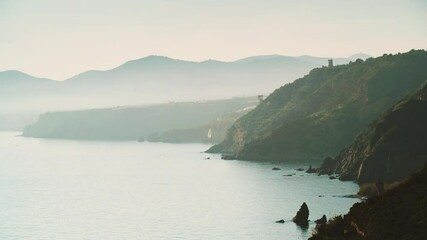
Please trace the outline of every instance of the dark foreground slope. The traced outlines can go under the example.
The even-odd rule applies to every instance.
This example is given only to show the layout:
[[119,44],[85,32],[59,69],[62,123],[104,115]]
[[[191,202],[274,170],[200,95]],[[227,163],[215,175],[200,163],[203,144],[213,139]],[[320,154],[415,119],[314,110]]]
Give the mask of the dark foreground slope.
[[325,172],[334,172],[341,175],[340,179],[345,180],[355,180],[360,184],[368,182],[374,182],[380,179],[386,182],[398,181],[407,177],[412,173],[420,169],[427,161],[427,83],[422,88],[413,95],[399,102],[363,131],[350,146],[344,149],[333,161],[333,165],[329,169],[320,169]]
[[300,159],[315,160],[320,160],[327,156],[334,156],[344,147],[349,145],[361,130],[399,100],[415,91],[427,78],[427,52],[423,50],[413,50],[407,53],[394,55],[388,55],[364,61],[360,60],[346,65],[313,69],[310,74],[278,89],[269,96],[256,108],[238,120],[230,129],[225,140],[207,151],[228,154],[237,159],[262,160],[296,160]]
[[39,117],[38,121],[26,127],[23,132],[23,136],[29,137],[46,138],[79,139],[120,140],[145,140],[149,135],[174,129],[184,129],[202,126],[226,114],[232,113],[258,104],[258,100],[255,96],[247,98],[238,98],[201,102],[173,103],[141,107],[133,107],[102,109],[96,109],[77,111],[51,112],[43,114]]
[[373,198],[361,203],[356,203],[344,217],[338,217],[329,221],[327,225],[319,227],[314,235],[309,239],[314,240],[343,240],[341,239],[354,240],[360,239],[417,240],[426,239],[427,231],[427,165],[422,171],[414,175],[407,181],[402,183],[397,187],[376,198]]

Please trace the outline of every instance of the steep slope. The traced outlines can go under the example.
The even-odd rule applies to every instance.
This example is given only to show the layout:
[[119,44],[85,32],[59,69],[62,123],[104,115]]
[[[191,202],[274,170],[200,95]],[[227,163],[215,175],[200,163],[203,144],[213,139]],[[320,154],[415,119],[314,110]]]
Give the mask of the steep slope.
[[258,100],[255,96],[246,98],[239,98],[202,102],[174,103],[165,104],[142,107],[136,107],[101,109],[97,109],[78,111],[56,112],[49,112],[41,115],[38,121],[26,127],[23,132],[23,136],[29,137],[46,138],[81,139],[127,140],[133,140],[144,139],[153,133],[167,131],[173,129],[191,128],[201,126],[225,114],[258,104]]
[[349,213],[342,217],[338,217],[329,221],[327,225],[318,227],[316,233],[309,239],[314,240],[337,240],[346,239],[350,240],[367,239],[410,240],[426,239],[427,233],[427,165],[422,171],[414,175],[407,181],[401,184],[394,189],[388,191],[383,195],[376,198],[369,199],[365,202],[354,204]]
[[269,96],[256,108],[240,119],[231,127],[225,140],[207,151],[211,152],[220,152],[238,159],[261,160],[320,160],[328,156],[334,156],[344,147],[348,145],[361,130],[383,112],[405,96],[414,92],[427,78],[427,53],[423,50],[413,50],[407,53],[394,55],[388,55],[364,61],[358,60],[347,65],[314,69],[306,76],[276,90]]
[[422,88],[413,95],[401,101],[390,109],[361,133],[350,146],[343,150],[334,160],[334,165],[331,170],[341,175],[340,179],[345,180],[355,180],[360,184],[368,182],[374,182],[380,179],[386,182],[398,181],[407,177],[412,173],[420,169],[427,161],[427,83]]

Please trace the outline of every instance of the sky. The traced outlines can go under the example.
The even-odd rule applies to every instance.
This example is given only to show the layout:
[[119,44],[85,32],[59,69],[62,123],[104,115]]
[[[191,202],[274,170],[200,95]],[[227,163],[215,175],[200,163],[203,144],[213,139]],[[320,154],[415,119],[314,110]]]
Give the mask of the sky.
[[19,70],[38,77],[43,77],[59,80],[64,80],[84,71],[93,69],[102,70],[113,68],[129,60],[141,58],[150,55],[160,55],[183,60],[200,61],[211,59],[231,61],[250,56],[276,54],[292,56],[309,55],[327,57],[345,57],[357,53],[365,53],[376,56],[386,53],[406,52],[412,49],[425,49],[427,45],[427,0],[356,0],[352,1],[334,0],[323,1],[319,0],[116,0],[0,0],[0,70]]

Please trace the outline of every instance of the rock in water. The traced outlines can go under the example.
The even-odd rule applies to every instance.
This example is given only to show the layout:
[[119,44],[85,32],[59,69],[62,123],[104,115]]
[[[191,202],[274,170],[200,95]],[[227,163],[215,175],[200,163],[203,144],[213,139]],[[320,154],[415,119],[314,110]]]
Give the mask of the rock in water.
[[312,165],[310,165],[308,169],[307,168],[306,173],[316,173],[317,171],[317,169],[312,167]]
[[281,170],[281,169],[277,167],[273,167],[275,168],[272,168],[272,170]]
[[316,225],[317,224],[322,224],[320,225],[325,224],[326,224],[327,220],[326,216],[324,215],[323,214],[322,218],[315,220]]
[[293,219],[293,220],[297,225],[302,226],[307,226],[308,224],[309,210],[306,203],[304,202],[301,206],[296,215]]
[[282,219],[277,221],[275,222],[277,223],[284,223],[286,222]]

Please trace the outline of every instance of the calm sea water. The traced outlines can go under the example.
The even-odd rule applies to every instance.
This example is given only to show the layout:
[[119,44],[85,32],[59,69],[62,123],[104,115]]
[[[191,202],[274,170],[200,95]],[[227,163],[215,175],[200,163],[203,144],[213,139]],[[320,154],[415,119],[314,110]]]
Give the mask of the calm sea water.
[[[280,219],[290,220],[304,201],[308,203],[311,221],[320,218],[324,213],[328,216],[345,213],[358,200],[332,196],[350,194],[357,192],[357,185],[294,171],[295,167],[308,167],[303,165],[281,165],[282,171],[271,171],[275,164],[220,160],[219,156],[200,153],[209,147],[201,144],[176,144],[121,142],[98,142],[37,139],[14,137],[20,133],[4,132],[0,134],[0,239],[71,239],[75,240],[92,239],[296,239],[308,239],[314,224],[307,230],[302,230],[290,221],[282,225],[274,222]],[[298,173],[290,178],[282,175],[294,172]]]

